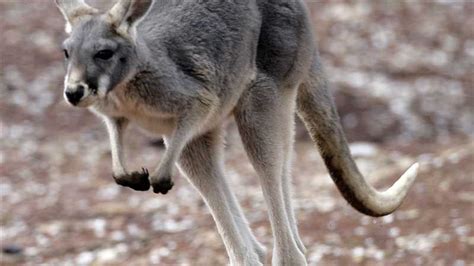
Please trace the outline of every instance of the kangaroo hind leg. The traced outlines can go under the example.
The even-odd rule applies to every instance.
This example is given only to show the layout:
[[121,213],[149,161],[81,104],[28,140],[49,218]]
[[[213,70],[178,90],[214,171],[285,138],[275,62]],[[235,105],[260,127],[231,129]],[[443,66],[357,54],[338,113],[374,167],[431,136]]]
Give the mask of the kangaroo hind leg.
[[214,219],[220,235],[224,243],[232,265],[262,265],[265,261],[265,250],[252,233],[237,201],[230,189],[224,175],[222,150],[224,145],[220,130],[215,130],[194,139],[184,148],[179,161],[179,168],[188,179],[199,192],[209,208]]
[[273,265],[306,265],[305,257],[299,247],[291,225],[289,215],[293,215],[291,210],[286,209],[292,207],[285,203],[290,195],[284,196],[284,187],[290,182],[284,182],[283,175],[285,161],[287,157],[284,153],[288,146],[287,128],[291,128],[290,120],[285,119],[291,111],[286,104],[287,92],[271,79],[260,74],[253,85],[242,96],[235,111],[235,117],[243,143],[250,160],[258,174],[267,206],[274,239],[273,257],[272,259]]
[[306,249],[299,235],[296,219],[292,202],[292,168],[294,148],[295,118],[295,104],[297,91],[292,89],[282,92],[284,93],[282,101],[283,108],[289,111],[281,113],[281,118],[285,127],[282,127],[283,141],[284,146],[283,149],[284,157],[283,161],[282,180],[282,188],[285,206],[291,230],[298,247],[300,251],[304,254],[306,253]]

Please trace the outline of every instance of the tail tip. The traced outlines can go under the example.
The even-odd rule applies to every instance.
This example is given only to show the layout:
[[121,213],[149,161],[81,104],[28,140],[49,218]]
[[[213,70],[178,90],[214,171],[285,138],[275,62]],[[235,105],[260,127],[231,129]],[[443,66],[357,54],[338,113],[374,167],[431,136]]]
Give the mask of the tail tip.
[[411,167],[409,167],[408,171],[410,171],[411,170],[415,176],[418,175],[418,171],[419,171],[420,164],[419,162],[415,162]]
[[420,165],[419,162],[417,162],[415,163],[409,167],[407,171],[403,175],[409,183],[412,183],[416,178],[419,172]]

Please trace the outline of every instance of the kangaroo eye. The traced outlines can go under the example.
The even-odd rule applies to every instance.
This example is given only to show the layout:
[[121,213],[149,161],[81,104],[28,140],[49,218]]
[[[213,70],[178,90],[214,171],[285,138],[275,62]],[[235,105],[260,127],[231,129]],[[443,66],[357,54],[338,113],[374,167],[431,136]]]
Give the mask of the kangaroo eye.
[[69,57],[69,55],[67,50],[65,49],[63,50],[64,54],[64,56],[67,60]]
[[107,50],[101,50],[95,54],[94,58],[105,60],[107,60],[111,58],[114,54],[115,53],[111,50],[105,49]]

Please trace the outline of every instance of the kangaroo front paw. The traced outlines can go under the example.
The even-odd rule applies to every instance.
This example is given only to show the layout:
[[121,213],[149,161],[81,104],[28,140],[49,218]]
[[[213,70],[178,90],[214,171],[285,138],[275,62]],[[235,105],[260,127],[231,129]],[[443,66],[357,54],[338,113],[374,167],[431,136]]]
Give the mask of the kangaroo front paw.
[[138,191],[145,191],[149,190],[150,186],[150,183],[148,177],[149,177],[149,173],[147,169],[143,168],[141,172],[136,171],[131,173],[132,174],[128,174],[117,176],[113,176],[117,184],[121,185],[122,186],[128,187]]
[[155,181],[152,180],[151,185],[153,188],[154,193],[160,194],[158,193],[167,194],[169,190],[171,190],[174,184],[174,183],[171,178],[172,177],[164,177],[166,178],[161,178]]

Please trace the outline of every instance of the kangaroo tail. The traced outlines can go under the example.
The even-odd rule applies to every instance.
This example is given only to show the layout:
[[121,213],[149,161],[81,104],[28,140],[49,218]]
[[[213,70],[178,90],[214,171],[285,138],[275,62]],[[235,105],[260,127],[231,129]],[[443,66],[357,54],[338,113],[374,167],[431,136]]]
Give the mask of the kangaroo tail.
[[343,131],[339,119],[335,106],[329,92],[326,78],[320,63],[319,57],[316,53],[308,78],[299,88],[297,100],[297,111],[299,116],[303,121],[312,138],[316,143],[327,168],[338,189],[349,204],[362,213],[376,217],[390,214],[400,206],[413,182],[416,178],[418,170],[418,163],[413,164],[390,188],[382,192],[378,191],[368,184],[364,178],[360,173],[352,157]]

